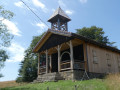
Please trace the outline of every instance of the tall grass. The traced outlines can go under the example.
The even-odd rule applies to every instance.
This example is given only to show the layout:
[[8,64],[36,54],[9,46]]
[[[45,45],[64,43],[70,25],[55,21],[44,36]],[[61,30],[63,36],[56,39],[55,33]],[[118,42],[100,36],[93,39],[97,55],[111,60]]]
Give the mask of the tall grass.
[[120,74],[118,73],[116,74],[110,74],[106,76],[105,82],[107,86],[108,90],[120,90]]
[[15,81],[3,81],[5,82],[0,82],[0,90],[1,90],[1,88],[11,87],[16,86],[22,86],[28,84],[26,83],[18,83]]

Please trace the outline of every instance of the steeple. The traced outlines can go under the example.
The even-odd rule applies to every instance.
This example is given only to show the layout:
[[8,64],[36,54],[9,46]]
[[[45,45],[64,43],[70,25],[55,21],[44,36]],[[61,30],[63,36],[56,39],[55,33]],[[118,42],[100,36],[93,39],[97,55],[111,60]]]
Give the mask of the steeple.
[[59,7],[48,20],[48,22],[51,22],[51,29],[59,30],[68,31],[67,22],[69,22],[71,20],[61,8]]

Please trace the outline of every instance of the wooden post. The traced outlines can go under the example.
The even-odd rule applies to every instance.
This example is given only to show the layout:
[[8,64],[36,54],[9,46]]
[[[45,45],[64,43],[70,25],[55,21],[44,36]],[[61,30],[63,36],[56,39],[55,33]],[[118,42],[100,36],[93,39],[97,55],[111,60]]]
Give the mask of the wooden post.
[[88,71],[87,62],[87,44],[85,42],[83,45],[84,55],[84,59],[85,63],[84,66],[86,67],[84,67],[86,71]]
[[77,85],[75,85],[75,90],[77,90]]
[[53,23],[51,23],[51,29],[53,29]]
[[49,87],[47,87],[47,90],[49,90]]
[[74,69],[74,62],[73,51],[73,47],[71,39],[70,42],[70,51],[71,63],[71,69]]
[[38,53],[38,76],[40,72],[40,53]]
[[60,72],[60,68],[61,70],[60,65],[60,46],[59,44],[57,50],[58,48],[58,72]]
[[46,73],[48,73],[48,50],[46,50]]
[[50,72],[51,74],[52,66],[52,56],[50,54]]
[[68,29],[67,22],[65,23],[66,31],[68,31]]
[[56,29],[60,30],[60,19],[58,17],[58,28]]

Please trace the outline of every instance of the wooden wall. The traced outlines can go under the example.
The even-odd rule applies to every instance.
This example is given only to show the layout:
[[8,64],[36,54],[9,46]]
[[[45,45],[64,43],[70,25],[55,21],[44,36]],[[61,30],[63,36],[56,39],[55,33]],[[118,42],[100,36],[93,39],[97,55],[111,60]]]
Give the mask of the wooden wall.
[[[99,47],[91,44],[87,44],[88,59],[88,68],[89,72],[104,73],[115,73],[120,72],[120,53],[117,53],[104,48]],[[94,53],[96,54],[93,54]]]

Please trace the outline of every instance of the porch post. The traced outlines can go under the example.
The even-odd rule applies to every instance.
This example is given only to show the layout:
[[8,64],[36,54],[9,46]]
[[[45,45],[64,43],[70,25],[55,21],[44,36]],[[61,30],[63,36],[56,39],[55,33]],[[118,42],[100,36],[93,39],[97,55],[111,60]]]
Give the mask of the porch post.
[[60,45],[58,45],[58,72],[60,72]]
[[40,53],[38,53],[38,76],[40,72]]
[[50,54],[50,73],[52,69],[52,56]]
[[83,45],[84,53],[84,60],[85,62],[84,67],[87,72],[88,70],[88,57],[87,52],[88,54],[87,49],[87,43],[85,41]]
[[71,39],[70,42],[70,51],[71,63],[71,69],[74,69],[74,62],[73,51],[73,47]]
[[48,50],[46,50],[46,73],[48,73]]

